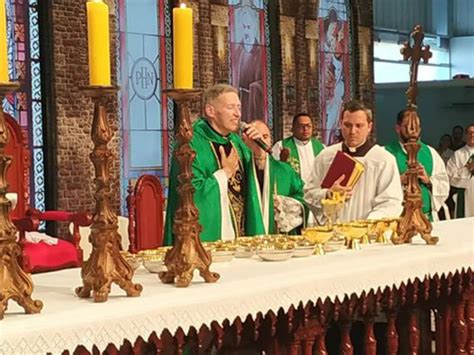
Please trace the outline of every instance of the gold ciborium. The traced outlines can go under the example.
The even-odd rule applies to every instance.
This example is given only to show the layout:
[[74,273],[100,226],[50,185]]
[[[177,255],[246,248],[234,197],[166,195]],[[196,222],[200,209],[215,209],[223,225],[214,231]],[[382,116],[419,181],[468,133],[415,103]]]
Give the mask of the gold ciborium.
[[369,239],[370,239],[376,243],[381,244],[391,244],[390,240],[386,235],[386,233],[389,229],[390,225],[390,220],[372,220],[367,222],[369,222],[369,230],[368,228]]
[[334,236],[334,231],[331,226],[327,225],[328,226],[320,226],[303,229],[302,233],[304,237],[312,242],[316,245],[314,254],[319,255],[325,255],[324,244],[327,242]]
[[345,194],[341,192],[332,192],[331,197],[326,199],[322,199],[321,202],[323,209],[323,213],[327,220],[327,226],[332,229],[333,223],[337,223],[337,219],[338,215],[344,204],[345,198]]
[[356,222],[352,222],[344,224],[341,229],[341,232],[344,236],[346,240],[346,245],[348,249],[361,250],[360,244],[369,244],[368,233],[368,223],[361,221]]

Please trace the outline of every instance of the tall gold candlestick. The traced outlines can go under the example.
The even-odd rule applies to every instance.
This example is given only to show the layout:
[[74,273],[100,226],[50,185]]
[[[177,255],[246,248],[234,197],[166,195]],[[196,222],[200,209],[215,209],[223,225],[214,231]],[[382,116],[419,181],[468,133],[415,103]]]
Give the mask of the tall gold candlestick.
[[397,232],[392,235],[391,239],[394,244],[411,243],[413,236],[419,234],[426,243],[432,245],[438,242],[439,238],[431,235],[432,227],[431,223],[422,210],[422,204],[421,189],[419,183],[419,163],[417,159],[417,155],[420,148],[419,140],[421,132],[420,120],[417,114],[417,83],[418,67],[421,60],[427,63],[432,54],[429,46],[423,46],[424,33],[421,25],[416,25],[410,35],[413,45],[406,43],[401,51],[405,60],[411,60],[410,69],[410,82],[409,87],[406,92],[408,101],[407,109],[408,107],[407,118],[403,120],[402,131],[403,135],[408,137],[408,141],[404,144],[408,156],[406,176],[408,176],[404,194],[404,208],[398,226]]
[[177,103],[179,112],[179,121],[177,139],[178,145],[174,153],[179,165],[180,174],[178,176],[179,185],[178,189],[179,197],[179,204],[174,217],[173,232],[175,239],[173,247],[165,256],[165,264],[168,271],[159,273],[160,280],[165,283],[171,283],[175,282],[178,287],[187,287],[192,280],[194,270],[198,269],[206,282],[216,282],[219,278],[219,274],[210,271],[209,268],[212,261],[210,253],[205,250],[200,241],[200,233],[202,228],[199,222],[199,212],[194,203],[193,196],[195,190],[191,183],[193,175],[192,170],[192,164],[196,154],[189,143],[193,135],[193,129],[190,118],[189,103],[198,98],[202,90],[196,89],[172,89],[163,91]]
[[81,273],[84,286],[76,288],[76,294],[82,298],[89,298],[92,290],[94,302],[103,302],[107,301],[112,282],[118,284],[126,293],[130,297],[135,297],[141,295],[142,285],[132,283],[133,269],[120,254],[119,247],[122,238],[118,232],[118,220],[110,205],[110,194],[109,167],[112,155],[107,146],[113,135],[112,131],[108,123],[106,109],[103,101],[108,96],[114,94],[118,91],[118,87],[108,86],[89,86],[84,88],[84,92],[94,100],[94,112],[91,135],[94,146],[90,158],[94,166],[96,190],[94,196],[96,204],[92,222],[90,239],[93,247],[90,257],[83,265]]
[[[18,262],[18,258],[21,254],[21,248],[19,244],[16,240],[16,234],[17,230],[10,218],[11,207],[11,203],[5,196],[8,190],[8,185],[6,180],[7,172],[12,159],[11,157],[5,155],[5,147],[9,139],[9,133],[4,121],[3,109],[0,109],[0,319],[3,319],[10,298],[14,300],[23,308],[27,314],[38,313],[42,310],[43,304],[40,300],[32,300],[31,295],[33,291],[33,284],[30,275],[26,274],[20,267]],[[2,103],[6,94],[19,88],[19,83],[0,83],[0,103]]]

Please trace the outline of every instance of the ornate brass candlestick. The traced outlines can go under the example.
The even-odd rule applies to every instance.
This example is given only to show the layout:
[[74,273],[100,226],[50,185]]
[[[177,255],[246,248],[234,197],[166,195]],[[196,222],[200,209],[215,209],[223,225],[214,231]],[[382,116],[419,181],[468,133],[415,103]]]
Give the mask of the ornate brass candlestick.
[[8,190],[8,185],[6,179],[7,171],[11,162],[12,157],[5,155],[5,147],[9,139],[9,133],[4,121],[3,110],[1,104],[6,94],[19,88],[19,83],[0,83],[0,320],[3,319],[9,299],[15,300],[20,306],[24,308],[27,314],[38,313],[42,310],[43,304],[40,300],[33,301],[31,297],[33,290],[33,284],[30,276],[23,271],[19,265],[18,261],[18,257],[21,253],[21,248],[19,244],[16,240],[16,234],[17,230],[10,218],[11,207],[11,203],[5,196]]
[[125,261],[119,251],[121,237],[118,231],[118,220],[110,205],[110,196],[109,165],[112,155],[107,146],[113,135],[108,122],[106,109],[103,102],[106,97],[117,92],[118,87],[106,87],[90,86],[84,88],[85,93],[94,100],[94,112],[91,135],[94,146],[90,158],[94,166],[96,190],[94,196],[96,204],[91,227],[91,234],[89,238],[93,247],[90,257],[82,266],[81,274],[84,286],[76,288],[76,294],[82,298],[89,298],[92,290],[94,302],[103,302],[107,300],[113,282],[119,285],[129,297],[139,296],[142,290],[142,285],[131,282],[135,270]]
[[192,164],[196,154],[189,143],[193,135],[193,130],[190,118],[189,103],[199,98],[201,91],[197,89],[173,89],[163,91],[177,102],[179,113],[179,123],[177,137],[178,145],[174,153],[179,166],[180,173],[178,177],[179,185],[178,189],[179,199],[179,204],[174,217],[173,232],[175,239],[173,248],[166,253],[165,264],[168,271],[158,274],[163,283],[171,283],[176,282],[177,287],[187,287],[192,280],[194,270],[198,269],[206,282],[215,282],[220,278],[219,274],[208,270],[212,261],[210,253],[205,250],[201,243],[199,235],[202,229],[198,219],[199,212],[194,203],[193,199],[194,189],[191,182],[193,176],[192,169]]
[[418,24],[410,35],[413,42],[413,46],[409,43],[405,43],[404,47],[401,51],[405,60],[411,59],[410,74],[410,85],[406,92],[408,100],[408,108],[407,117],[403,119],[402,132],[404,136],[408,137],[408,141],[404,145],[408,155],[407,169],[406,173],[408,177],[404,195],[404,209],[398,227],[398,233],[394,233],[391,237],[393,244],[410,243],[413,236],[419,233],[427,244],[436,244],[440,238],[431,236],[432,226],[429,220],[424,214],[422,210],[422,203],[421,190],[418,179],[419,177],[419,163],[417,160],[417,154],[420,148],[419,139],[421,130],[419,118],[416,111],[417,83],[418,66],[421,59],[426,63],[433,54],[429,51],[430,47],[422,45],[424,34],[421,26]]

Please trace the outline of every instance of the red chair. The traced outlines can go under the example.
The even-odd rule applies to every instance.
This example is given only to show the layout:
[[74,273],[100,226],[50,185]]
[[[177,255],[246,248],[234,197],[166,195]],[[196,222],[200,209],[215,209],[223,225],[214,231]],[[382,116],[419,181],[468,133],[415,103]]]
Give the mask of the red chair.
[[[29,207],[29,183],[30,155],[25,143],[26,139],[19,124],[9,115],[4,112],[5,123],[9,133],[9,140],[5,148],[6,155],[12,157],[12,161],[7,173],[8,191],[17,194],[17,203],[10,215],[19,232],[22,254],[19,261],[24,271],[33,273],[56,270],[71,267],[79,267],[82,263],[82,251],[79,245],[80,237],[79,226],[89,226],[93,220],[88,213],[74,213],[62,211],[50,211],[42,212]],[[40,221],[74,222],[73,234],[67,238],[58,238],[57,244],[49,245],[42,241],[35,243],[29,242],[26,238],[26,232],[38,231]]]
[[156,176],[148,175],[143,175],[137,180],[135,188],[129,180],[127,203],[129,218],[128,232],[130,241],[129,250],[132,253],[136,253],[141,250],[150,249],[154,249],[163,245],[163,220],[164,202],[162,186],[159,180]]

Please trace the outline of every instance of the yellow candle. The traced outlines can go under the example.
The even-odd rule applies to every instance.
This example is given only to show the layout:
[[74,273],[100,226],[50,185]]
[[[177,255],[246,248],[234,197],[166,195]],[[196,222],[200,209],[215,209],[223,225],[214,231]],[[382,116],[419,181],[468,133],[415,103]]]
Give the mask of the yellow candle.
[[6,7],[5,0],[0,0],[0,82],[2,83],[9,82],[8,64],[7,43],[7,37],[6,14]]
[[86,3],[87,11],[88,43],[89,63],[89,71],[90,85],[107,86],[111,86],[110,63],[109,23],[108,6],[100,0],[93,0]]
[[173,51],[174,55],[173,60],[174,84],[174,88],[184,88],[188,89],[193,87],[193,24],[192,9],[186,7],[186,4],[182,3],[179,8],[173,8]]

